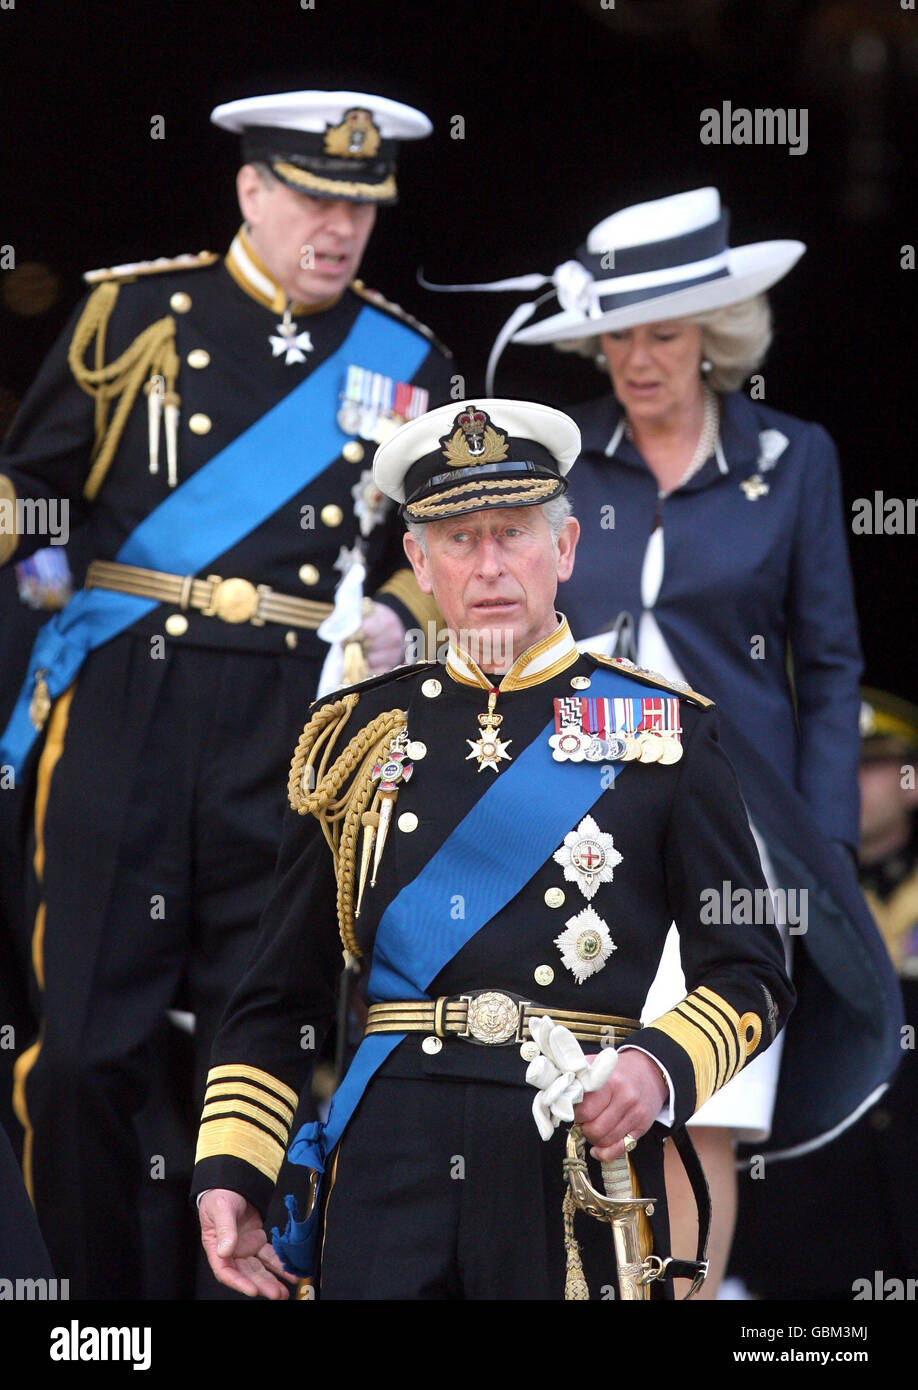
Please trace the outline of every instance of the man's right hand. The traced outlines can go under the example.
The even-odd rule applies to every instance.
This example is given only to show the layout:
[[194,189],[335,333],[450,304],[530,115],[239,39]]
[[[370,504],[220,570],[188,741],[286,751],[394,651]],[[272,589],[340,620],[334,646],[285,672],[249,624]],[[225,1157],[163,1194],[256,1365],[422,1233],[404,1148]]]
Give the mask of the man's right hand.
[[287,1284],[296,1285],[296,1276],[287,1273],[265,1233],[260,1212],[240,1194],[230,1190],[216,1188],[206,1191],[198,1206],[203,1245],[211,1268],[218,1281],[230,1288],[250,1296],[261,1296],[274,1300],[286,1299],[290,1296]]

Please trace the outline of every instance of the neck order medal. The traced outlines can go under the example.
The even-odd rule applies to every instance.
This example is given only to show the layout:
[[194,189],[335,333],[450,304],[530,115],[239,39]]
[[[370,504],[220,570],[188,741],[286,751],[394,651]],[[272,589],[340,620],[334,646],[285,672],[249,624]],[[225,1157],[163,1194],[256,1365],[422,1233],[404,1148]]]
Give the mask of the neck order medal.
[[488,766],[495,772],[499,771],[499,760],[512,760],[506,750],[512,740],[501,740],[497,734],[504,717],[495,713],[498,691],[492,688],[488,697],[488,711],[477,716],[481,731],[477,740],[466,739],[471,751],[467,756],[467,760],[477,758],[479,771]]

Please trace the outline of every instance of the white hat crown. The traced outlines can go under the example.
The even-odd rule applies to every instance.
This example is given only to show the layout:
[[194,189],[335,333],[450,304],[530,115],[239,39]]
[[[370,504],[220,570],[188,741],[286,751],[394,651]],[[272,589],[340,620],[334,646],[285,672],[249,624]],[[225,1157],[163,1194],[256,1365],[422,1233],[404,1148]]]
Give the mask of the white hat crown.
[[586,246],[589,253],[600,255],[606,251],[653,242],[684,235],[717,222],[722,217],[719,193],[714,187],[705,187],[630,206],[614,213],[596,225],[587,236]]

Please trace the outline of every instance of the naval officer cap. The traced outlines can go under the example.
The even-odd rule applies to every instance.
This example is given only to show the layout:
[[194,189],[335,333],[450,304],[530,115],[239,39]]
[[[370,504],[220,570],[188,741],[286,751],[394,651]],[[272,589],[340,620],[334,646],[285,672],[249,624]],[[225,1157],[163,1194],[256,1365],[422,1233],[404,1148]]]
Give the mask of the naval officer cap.
[[421,111],[387,98],[358,92],[309,90],[246,98],[219,105],[211,112],[212,123],[241,135],[243,162],[268,164],[277,178],[288,186],[313,197],[388,204],[396,202],[395,170],[398,141],[427,137],[433,126]]
[[487,398],[439,407],[401,426],[376,451],[373,472],[377,488],[401,505],[402,514],[411,522],[430,522],[484,509],[526,506],[547,502],[567,490],[566,476],[580,452],[580,431],[572,419],[559,410],[534,402]]

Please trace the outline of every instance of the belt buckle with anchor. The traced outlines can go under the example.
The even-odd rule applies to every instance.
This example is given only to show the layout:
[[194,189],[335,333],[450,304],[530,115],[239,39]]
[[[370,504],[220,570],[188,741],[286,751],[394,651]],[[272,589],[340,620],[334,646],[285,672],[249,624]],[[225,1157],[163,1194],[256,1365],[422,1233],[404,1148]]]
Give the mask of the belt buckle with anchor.
[[475,993],[463,994],[458,997],[468,1005],[465,1029],[458,1036],[471,1042],[486,1045],[499,1045],[520,1040],[523,1035],[523,1016],[527,1001],[517,1001],[502,992],[488,990]]

